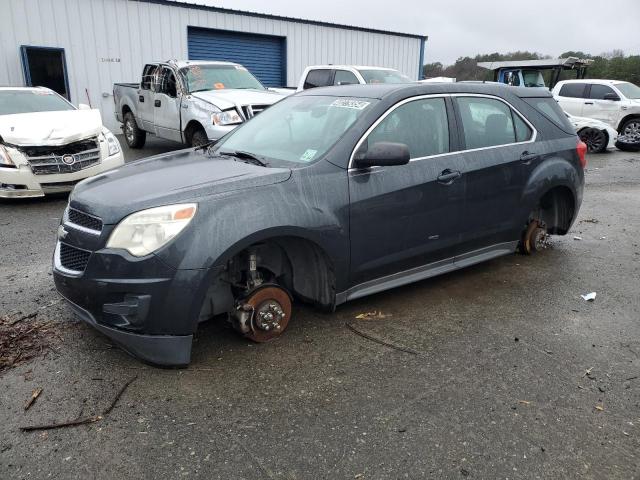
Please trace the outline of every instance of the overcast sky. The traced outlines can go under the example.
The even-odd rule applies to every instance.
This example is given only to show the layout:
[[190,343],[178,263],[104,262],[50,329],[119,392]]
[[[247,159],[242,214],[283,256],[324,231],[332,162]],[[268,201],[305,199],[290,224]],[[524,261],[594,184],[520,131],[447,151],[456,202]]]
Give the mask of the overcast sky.
[[640,0],[513,0],[509,1],[499,0],[394,0],[390,1],[370,0],[322,0],[315,2],[304,0],[185,0],[190,2],[265,13],[425,35],[429,36],[425,52],[425,64],[438,61],[451,65],[459,56],[472,56],[478,53],[504,52],[518,50],[527,50],[555,56],[567,50],[580,50],[594,54],[621,48],[626,54],[640,54]]

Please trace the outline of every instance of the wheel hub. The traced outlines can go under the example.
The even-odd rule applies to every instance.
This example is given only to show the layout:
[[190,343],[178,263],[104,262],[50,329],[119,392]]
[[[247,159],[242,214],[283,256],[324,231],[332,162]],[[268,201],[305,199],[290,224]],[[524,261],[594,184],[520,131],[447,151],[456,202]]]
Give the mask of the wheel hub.
[[239,332],[248,338],[256,342],[266,342],[282,334],[287,327],[292,314],[292,306],[290,297],[284,289],[275,285],[265,285],[253,291],[237,307],[236,316],[237,320],[234,324]]
[[281,323],[286,317],[286,315],[279,303],[275,301],[266,301],[255,312],[255,326],[260,329],[266,331],[275,330],[277,331],[281,329]]
[[628,124],[627,125],[623,133],[626,135],[634,136],[636,135],[640,135],[640,122],[635,121]]

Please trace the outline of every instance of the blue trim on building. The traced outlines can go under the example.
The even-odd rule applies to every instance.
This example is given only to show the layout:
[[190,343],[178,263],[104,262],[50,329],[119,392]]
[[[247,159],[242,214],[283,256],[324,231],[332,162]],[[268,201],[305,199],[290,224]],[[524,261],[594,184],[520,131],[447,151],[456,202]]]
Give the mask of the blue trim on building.
[[419,67],[418,80],[420,80],[424,78],[424,62],[425,44],[427,40],[427,37],[424,37],[421,41],[420,48],[419,63]]
[[320,26],[337,28],[374,33],[392,35],[420,39],[428,38],[422,35],[368,28],[327,22],[302,19],[290,17],[237,10],[233,9],[211,6],[194,3],[189,3],[178,0],[128,0],[144,3],[158,4],[168,6],[174,6],[231,14],[282,21]]

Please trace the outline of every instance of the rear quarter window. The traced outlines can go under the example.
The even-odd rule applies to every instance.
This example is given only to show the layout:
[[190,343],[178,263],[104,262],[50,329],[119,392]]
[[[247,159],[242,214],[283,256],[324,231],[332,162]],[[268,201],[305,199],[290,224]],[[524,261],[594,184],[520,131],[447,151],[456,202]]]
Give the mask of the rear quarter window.
[[554,124],[567,133],[574,133],[574,130],[563,111],[555,100],[550,97],[540,97],[538,98],[523,98],[521,99],[535,109]]
[[582,83],[569,83],[562,85],[558,94],[558,95],[563,97],[578,98],[584,98],[584,93],[586,84]]
[[309,71],[304,84],[303,88],[306,89],[331,85],[332,74],[332,70],[328,69],[318,69]]

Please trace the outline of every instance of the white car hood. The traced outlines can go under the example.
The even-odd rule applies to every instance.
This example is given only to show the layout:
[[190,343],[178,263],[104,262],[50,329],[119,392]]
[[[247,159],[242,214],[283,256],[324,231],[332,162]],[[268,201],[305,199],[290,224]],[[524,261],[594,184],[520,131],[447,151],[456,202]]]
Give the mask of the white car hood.
[[220,89],[218,90],[210,90],[198,92],[191,94],[194,97],[214,105],[222,110],[225,110],[240,105],[272,105],[286,96],[272,91],[264,90],[242,89]]
[[0,115],[0,136],[5,143],[21,146],[61,145],[100,134],[103,128],[99,109],[91,110],[75,110],[29,113],[6,115]]

